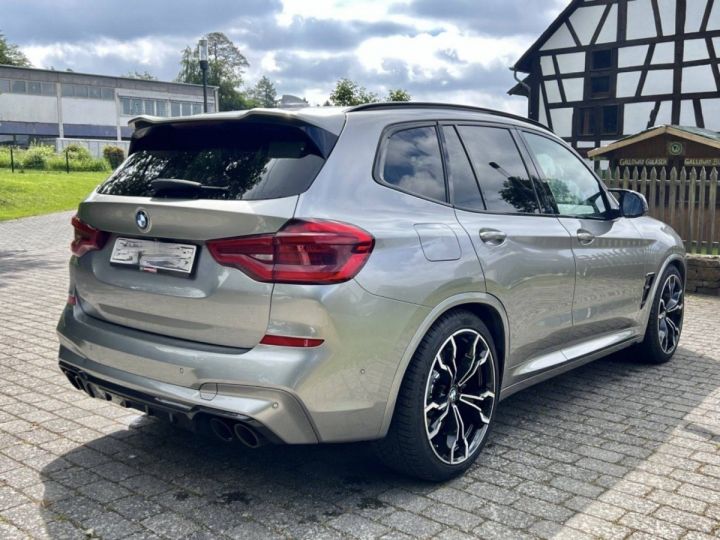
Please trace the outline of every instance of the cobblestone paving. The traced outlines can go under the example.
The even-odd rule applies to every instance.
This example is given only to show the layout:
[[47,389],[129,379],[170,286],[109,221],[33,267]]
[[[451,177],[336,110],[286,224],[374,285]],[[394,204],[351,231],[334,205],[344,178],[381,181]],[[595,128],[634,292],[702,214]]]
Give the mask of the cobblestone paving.
[[71,388],[56,367],[55,323],[65,300],[70,214],[60,214],[0,224],[0,539],[35,537],[68,538],[279,538],[537,538],[719,538],[720,527],[720,299],[696,296],[688,297],[685,333],[675,360],[659,368],[636,363],[627,355],[602,360],[511,397],[500,405],[497,426],[482,457],[467,475],[444,485],[430,485],[405,479],[383,469],[364,445],[309,447],[266,447],[257,451],[224,445],[176,429],[159,421],[87,397]]

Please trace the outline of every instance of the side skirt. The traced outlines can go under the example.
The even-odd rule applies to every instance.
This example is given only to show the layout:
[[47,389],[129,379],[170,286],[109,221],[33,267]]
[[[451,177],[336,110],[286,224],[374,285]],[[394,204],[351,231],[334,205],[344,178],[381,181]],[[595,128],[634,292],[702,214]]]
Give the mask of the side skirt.
[[[543,359],[552,360],[555,367],[544,366],[539,368],[544,370],[501,390],[500,401],[517,392],[571,370],[598,359],[631,346],[641,341],[644,336],[633,333],[633,335],[589,352],[578,355],[571,355],[567,353],[573,350],[577,351],[578,345],[526,362],[524,366],[532,365],[543,366]],[[557,361],[559,357],[565,358],[561,363]]]

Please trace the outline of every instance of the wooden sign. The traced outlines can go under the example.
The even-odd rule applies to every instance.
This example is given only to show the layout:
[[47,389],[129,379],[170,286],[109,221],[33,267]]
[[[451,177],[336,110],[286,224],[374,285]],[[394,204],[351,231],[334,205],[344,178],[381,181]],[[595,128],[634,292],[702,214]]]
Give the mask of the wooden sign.
[[668,162],[668,158],[623,158],[618,160],[618,164],[621,166],[667,166]]
[[720,158],[685,158],[684,161],[684,165],[690,167],[690,166],[709,167],[720,167]]

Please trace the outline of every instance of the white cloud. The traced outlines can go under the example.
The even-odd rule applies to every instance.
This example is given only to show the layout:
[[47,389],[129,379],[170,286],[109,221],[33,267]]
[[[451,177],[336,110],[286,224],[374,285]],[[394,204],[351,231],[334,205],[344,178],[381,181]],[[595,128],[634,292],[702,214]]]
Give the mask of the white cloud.
[[433,78],[440,70],[456,77],[461,77],[468,66],[477,65],[486,69],[509,66],[525,51],[525,44],[514,38],[496,38],[465,35],[456,30],[450,30],[433,35],[427,33],[414,36],[396,36],[372,38],[365,41],[358,48],[356,53],[362,65],[369,71],[384,72],[384,63],[388,60],[399,60],[406,64],[410,79],[417,78]]
[[119,63],[124,66],[137,66],[137,69],[160,70],[173,60],[176,67],[179,60],[179,52],[184,46],[183,40],[169,39],[160,40],[152,38],[141,38],[128,41],[122,41],[109,38],[104,38],[94,42],[84,43],[58,43],[43,45],[30,45],[22,48],[34,66],[47,68],[54,67],[62,69],[68,68],[78,71],[89,71],[94,67],[104,62]]

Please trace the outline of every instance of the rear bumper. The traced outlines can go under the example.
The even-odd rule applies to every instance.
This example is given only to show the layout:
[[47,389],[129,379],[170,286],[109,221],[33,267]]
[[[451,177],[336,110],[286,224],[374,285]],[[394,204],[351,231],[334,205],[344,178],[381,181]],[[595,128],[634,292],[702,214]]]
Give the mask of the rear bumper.
[[[141,399],[125,399],[133,407],[136,401],[153,409],[172,405],[188,419],[203,411],[267,429],[271,440],[292,444],[369,440],[381,437],[393,380],[405,349],[425,312],[416,305],[396,302],[369,294],[350,281],[337,302],[345,310],[333,309],[336,317],[329,319],[327,311],[317,308],[334,300],[326,293],[321,302],[313,297],[300,300],[301,307],[285,308],[290,301],[279,298],[274,309],[283,315],[283,325],[276,333],[290,335],[312,335],[316,331],[326,338],[323,345],[311,349],[258,345],[251,349],[216,346],[161,336],[102,321],[85,313],[79,305],[66,307],[58,324],[60,368],[88,378],[112,396],[139,395]],[[348,300],[348,292],[364,309]]]
[[76,354],[62,345],[59,352],[60,368],[67,375],[79,376],[93,397],[113,401],[123,406],[134,408],[155,414],[159,411],[168,415],[171,420],[182,418],[191,423],[200,415],[225,418],[250,424],[266,435],[268,439],[290,444],[304,444],[320,442],[317,434],[300,402],[290,393],[278,390],[248,386],[223,384],[211,384],[195,389],[162,382],[119,370]]

